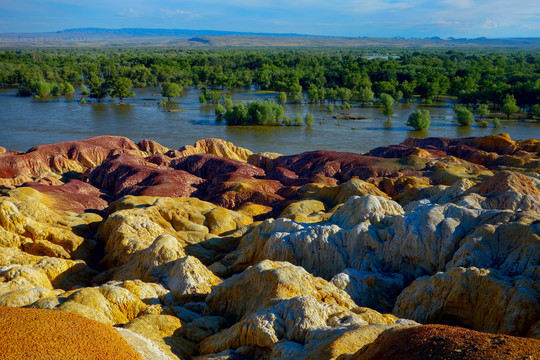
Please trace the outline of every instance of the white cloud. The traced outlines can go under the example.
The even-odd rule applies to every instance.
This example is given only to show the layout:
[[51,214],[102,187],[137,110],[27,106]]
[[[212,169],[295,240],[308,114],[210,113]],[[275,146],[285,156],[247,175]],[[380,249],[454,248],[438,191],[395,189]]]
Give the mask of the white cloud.
[[144,13],[144,12],[140,10],[136,10],[132,8],[127,8],[129,9],[124,10],[119,13],[119,15],[129,17],[139,17],[145,14]]
[[160,8],[159,11],[161,17],[168,18],[180,16],[183,16],[191,18],[197,18],[201,16],[200,14],[189,11],[179,10],[181,9],[176,9]]
[[462,23],[459,21],[451,21],[440,19],[438,19],[435,23],[435,24],[442,25],[449,25],[447,26],[454,25],[459,25]]

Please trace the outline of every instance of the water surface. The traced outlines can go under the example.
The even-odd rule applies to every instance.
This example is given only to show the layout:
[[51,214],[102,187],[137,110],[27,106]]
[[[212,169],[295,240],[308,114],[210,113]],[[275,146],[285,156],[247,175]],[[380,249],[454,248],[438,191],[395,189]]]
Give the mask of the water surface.
[[[453,122],[455,117],[450,100],[423,107],[429,109],[432,116],[430,130],[423,132],[413,131],[404,125],[410,113],[418,108],[419,104],[396,104],[394,117],[389,123],[379,112],[377,106],[364,106],[352,100],[353,109],[346,111],[351,114],[368,116],[373,118],[361,120],[337,120],[332,118],[338,111],[331,115],[323,105],[286,105],[286,114],[293,118],[296,113],[312,113],[316,119],[311,127],[259,126],[226,126],[224,122],[216,121],[213,106],[199,104],[199,91],[191,87],[170,105],[168,109],[179,110],[171,112],[158,107],[158,89],[135,89],[136,98],[125,100],[126,104],[120,106],[117,100],[108,100],[100,104],[78,104],[80,95],[69,97],[48,97],[44,99],[17,97],[15,89],[0,89],[0,146],[19,151],[26,151],[34,145],[81,139],[101,135],[115,135],[128,137],[137,142],[142,139],[151,139],[171,148],[178,148],[202,138],[218,137],[256,152],[268,151],[290,154],[321,149],[356,152],[365,152],[379,146],[401,143],[407,137],[423,137],[430,136],[453,137],[481,136],[502,132],[508,132],[514,140],[540,136],[540,124],[509,121],[503,121],[503,128],[462,127]],[[263,94],[247,90],[232,93],[233,101],[276,99],[276,94]]]

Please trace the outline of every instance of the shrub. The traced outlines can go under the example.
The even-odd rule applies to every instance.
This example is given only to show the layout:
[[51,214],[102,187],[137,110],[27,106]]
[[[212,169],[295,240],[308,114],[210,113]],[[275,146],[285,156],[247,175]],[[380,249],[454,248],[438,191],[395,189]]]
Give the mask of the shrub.
[[290,117],[286,116],[285,116],[283,120],[283,124],[287,126],[291,126],[293,125],[293,121]]
[[488,122],[484,120],[482,121],[481,121],[478,123],[480,127],[485,128],[489,127],[488,126]]
[[246,125],[250,124],[261,125],[270,125],[275,123],[284,116],[284,107],[272,101],[265,100],[264,102],[258,100],[247,104],[240,104],[234,105],[226,110],[224,117],[229,125]]
[[231,95],[224,95],[223,98],[223,104],[226,110],[227,109],[232,108],[233,104],[232,97]]
[[499,128],[501,126],[501,122],[500,122],[499,118],[494,118],[493,120],[493,124],[494,128]]
[[284,105],[285,104],[287,100],[287,96],[285,92],[281,92],[279,93],[278,102],[282,105]]
[[411,126],[412,127],[416,130],[425,130],[429,128],[430,124],[430,114],[428,110],[417,110],[409,115],[408,121],[406,123],[407,126]]
[[215,115],[218,117],[222,117],[226,110],[222,105],[218,103],[215,108]]
[[294,120],[294,125],[296,126],[300,126],[304,123],[303,122],[302,116],[298,113],[297,113]]
[[63,83],[62,90],[62,95],[69,95],[75,93],[74,86],[73,88],[72,84],[66,81],[66,82]]
[[474,121],[474,117],[472,113],[466,108],[462,106],[455,106],[454,109],[457,115],[457,121],[463,126],[470,126]]
[[47,95],[51,92],[51,85],[45,81],[39,80],[41,81],[36,81],[32,84],[31,88],[33,93],[40,97],[43,97]]
[[305,116],[304,121],[307,126],[311,126],[314,120],[313,114],[312,116],[310,113],[307,113]]

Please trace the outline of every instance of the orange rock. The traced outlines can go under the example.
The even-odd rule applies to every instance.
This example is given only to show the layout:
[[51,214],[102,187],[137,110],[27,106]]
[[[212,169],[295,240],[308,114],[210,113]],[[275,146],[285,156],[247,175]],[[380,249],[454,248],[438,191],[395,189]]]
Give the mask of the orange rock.
[[495,360],[540,359],[540,340],[483,333],[462,328],[442,325],[426,325],[414,327],[392,329],[384,332],[372,343],[365,346],[352,356],[341,356],[340,360],[423,360],[445,359],[452,360]]
[[143,360],[142,356],[130,346],[114,328],[80,316],[59,311],[36,309],[0,307],[0,336],[2,340],[0,355],[0,360],[61,360],[65,359],[78,360],[98,360],[102,359],[129,360]]
[[489,152],[494,152],[501,155],[507,154],[511,154],[518,150],[518,148],[515,143],[510,137],[508,133],[502,133],[497,135],[490,135],[482,137],[473,138],[471,145],[478,149],[483,150]]

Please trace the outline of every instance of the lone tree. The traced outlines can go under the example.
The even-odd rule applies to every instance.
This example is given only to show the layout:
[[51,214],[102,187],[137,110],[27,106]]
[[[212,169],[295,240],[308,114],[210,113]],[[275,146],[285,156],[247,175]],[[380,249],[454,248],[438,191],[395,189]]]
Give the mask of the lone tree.
[[176,83],[168,82],[164,82],[161,87],[161,94],[165,99],[166,97],[170,102],[171,98],[177,97],[179,96],[182,89],[180,85]]
[[485,116],[487,116],[491,113],[490,112],[489,108],[487,104],[480,104],[477,109],[478,114],[480,115],[480,119],[481,119]]
[[384,93],[380,95],[380,101],[382,105],[382,107],[381,112],[386,116],[389,121],[394,112],[393,105],[394,103],[394,99],[389,95]]
[[127,97],[134,96],[134,92],[131,89],[133,85],[130,79],[123,77],[113,78],[110,85],[109,95],[114,98],[117,97],[120,101],[120,103],[123,103],[123,99]]
[[93,74],[87,79],[87,83],[89,88],[89,96],[95,99],[99,102],[107,96],[108,91],[107,84],[104,78]]
[[507,119],[509,119],[511,114],[516,112],[520,109],[519,108],[516,104],[516,100],[514,96],[509,94],[507,94],[504,100],[502,108],[502,112],[506,114],[507,115]]
[[430,114],[428,110],[418,110],[412,113],[411,113],[406,124],[407,126],[411,126],[412,127],[416,130],[425,130],[429,128],[430,124]]

